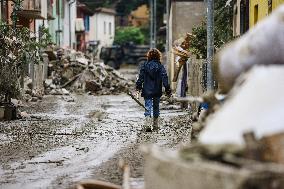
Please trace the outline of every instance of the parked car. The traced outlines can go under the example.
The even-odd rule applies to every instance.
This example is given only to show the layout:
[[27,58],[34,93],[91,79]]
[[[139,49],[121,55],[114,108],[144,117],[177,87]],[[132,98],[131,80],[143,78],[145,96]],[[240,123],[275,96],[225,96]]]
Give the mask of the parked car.
[[146,54],[147,52],[150,48],[149,46],[135,45],[129,45],[125,46],[117,46],[103,47],[101,48],[100,57],[104,62],[106,64],[116,69],[119,69],[121,64],[123,63],[130,64],[135,64],[139,65],[147,60]]

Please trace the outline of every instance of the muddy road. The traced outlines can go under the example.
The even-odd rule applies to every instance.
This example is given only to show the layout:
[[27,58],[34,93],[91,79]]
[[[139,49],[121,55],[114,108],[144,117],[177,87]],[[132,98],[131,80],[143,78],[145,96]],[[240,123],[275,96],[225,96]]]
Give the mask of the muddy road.
[[190,134],[190,122],[188,113],[171,106],[162,105],[161,112],[161,127],[159,131],[147,133],[142,130],[143,118],[143,110],[128,96],[124,94],[113,96],[106,96],[76,95],[74,94],[70,96],[45,96],[42,101],[30,104],[25,110],[31,115],[31,119],[6,122],[0,122],[0,188],[72,188],[76,182],[88,178],[99,179],[121,184],[121,172],[118,167],[118,160],[122,158],[130,165],[131,171],[131,176],[137,178],[143,177],[143,159],[139,149],[139,145],[147,143],[154,143],[160,146],[175,148],[182,142],[188,142]]

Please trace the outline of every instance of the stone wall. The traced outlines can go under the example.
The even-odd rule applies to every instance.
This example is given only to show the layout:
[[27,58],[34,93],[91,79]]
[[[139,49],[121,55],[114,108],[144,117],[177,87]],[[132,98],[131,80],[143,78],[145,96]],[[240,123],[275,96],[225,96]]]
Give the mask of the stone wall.
[[32,80],[32,90],[34,91],[35,95],[41,96],[44,95],[44,80],[47,79],[48,60],[48,58],[46,54],[43,54],[43,62],[41,62],[38,64],[31,63],[29,66],[29,76]]
[[[197,59],[194,57],[189,60],[188,79],[188,95],[191,96],[201,96],[203,93],[202,81],[203,73],[203,68],[202,68],[204,61],[203,59]],[[194,112],[197,111],[198,107],[198,104],[196,103],[191,103],[191,107]]]

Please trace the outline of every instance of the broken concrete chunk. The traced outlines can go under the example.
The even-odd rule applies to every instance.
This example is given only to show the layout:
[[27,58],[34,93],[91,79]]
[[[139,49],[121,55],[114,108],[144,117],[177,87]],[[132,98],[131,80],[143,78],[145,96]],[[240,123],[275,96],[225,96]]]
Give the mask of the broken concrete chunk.
[[261,66],[255,67],[246,74],[245,79],[241,86],[234,88],[229,95],[230,96],[220,110],[213,115],[207,119],[207,125],[200,135],[200,142],[207,144],[219,144],[228,143],[243,144],[243,134],[250,131],[254,132],[257,139],[265,136],[283,132],[284,130],[284,118],[283,114],[284,100],[284,66],[280,65],[272,65],[270,66]]
[[70,95],[70,92],[64,88],[61,89],[63,95]]
[[52,83],[53,82],[52,79],[47,79],[44,81],[45,87],[49,87]]
[[70,96],[62,96],[62,99],[68,102],[74,102],[75,101],[74,97]]
[[101,83],[98,82],[94,80],[90,81],[86,81],[86,91],[95,92],[96,92],[102,89],[102,87]]
[[22,119],[29,119],[30,117],[30,115],[26,112],[21,112],[20,115]]
[[27,76],[24,80],[24,87],[25,89],[29,89],[32,90],[33,84],[32,83],[32,79],[31,79],[28,77]]
[[56,85],[55,84],[51,84],[49,87],[52,89],[56,89]]
[[62,90],[60,89],[54,89],[50,91],[50,94],[53,95],[63,95]]
[[36,97],[32,97],[31,100],[31,102],[37,102],[38,100],[38,98]]
[[145,161],[144,175],[145,179],[145,189],[186,189],[190,188],[197,189],[207,189],[211,188],[226,189],[240,189],[257,188],[261,189],[272,188],[282,189],[284,186],[284,167],[280,165],[270,164],[263,164],[252,161],[233,159],[232,163],[236,163],[236,166],[215,161],[204,160],[194,161],[185,161],[181,159],[177,151],[167,151],[151,146],[143,150],[144,151]]
[[267,161],[279,163],[284,164],[284,132],[280,133],[279,133],[272,135],[266,136],[261,139],[259,145],[262,147],[260,148],[261,156],[262,160]]

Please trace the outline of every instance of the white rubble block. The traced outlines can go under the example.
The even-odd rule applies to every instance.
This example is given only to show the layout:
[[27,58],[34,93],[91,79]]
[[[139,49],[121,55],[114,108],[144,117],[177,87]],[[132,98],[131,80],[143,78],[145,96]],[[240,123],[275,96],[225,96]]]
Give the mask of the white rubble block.
[[180,158],[178,151],[164,151],[156,147],[150,147],[144,148],[145,166],[144,171],[145,189],[233,189],[256,188],[262,189],[273,188],[282,189],[284,186],[284,168],[273,164],[263,164],[249,165],[246,167],[231,166],[213,161],[207,161],[203,160],[197,161],[186,161]]
[[56,89],[56,85],[55,84],[51,84],[49,87],[52,89]]
[[250,70],[245,76],[245,81],[239,86],[234,88],[229,95],[229,97],[220,110],[207,119],[207,123],[199,138],[200,142],[206,144],[222,144],[227,143],[244,144],[242,135],[247,132],[253,131],[256,137],[258,138],[279,133],[284,131],[284,65],[271,65],[269,66],[257,66]]
[[76,61],[81,64],[86,65],[88,65],[88,62],[89,60],[83,57],[79,57],[75,59],[77,60]]
[[216,65],[217,67],[217,77],[221,88],[224,92],[230,90],[235,80],[239,75],[245,71],[250,69],[253,65],[258,64],[262,65],[279,64],[284,64],[284,9],[284,5],[282,5],[269,16],[264,19],[242,36],[222,49],[220,53],[217,54],[218,60]]
[[20,115],[23,119],[27,119],[31,118],[29,114],[28,113],[24,111],[25,112],[21,112]]
[[62,94],[65,95],[70,95],[70,92],[64,88],[62,88]]
[[63,95],[62,90],[60,89],[52,89],[49,94],[52,95]]
[[51,79],[46,79],[44,82],[45,86],[48,87],[52,85],[53,80]]

